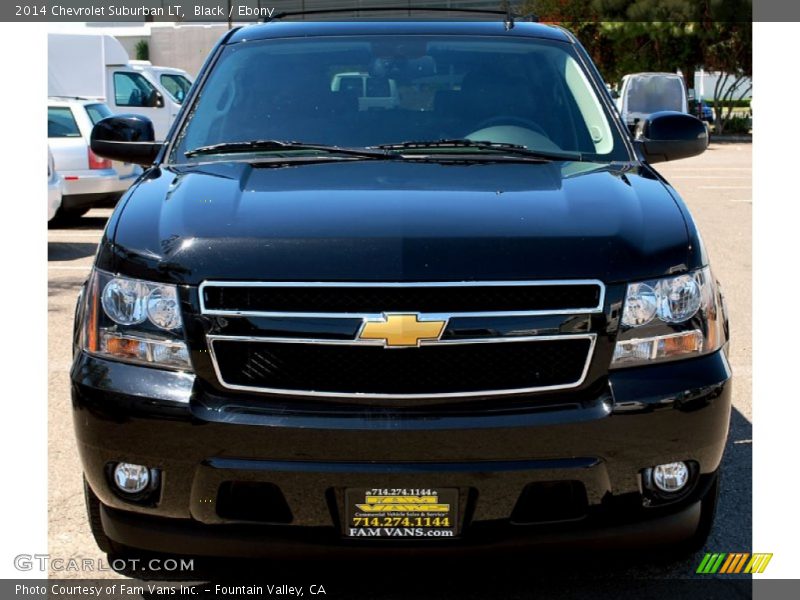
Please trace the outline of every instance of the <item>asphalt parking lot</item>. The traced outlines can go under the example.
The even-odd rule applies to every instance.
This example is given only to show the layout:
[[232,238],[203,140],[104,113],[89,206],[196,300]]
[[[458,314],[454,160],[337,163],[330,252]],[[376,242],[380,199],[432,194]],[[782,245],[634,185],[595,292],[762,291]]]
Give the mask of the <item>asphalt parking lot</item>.
[[[660,166],[659,169],[680,192],[698,221],[717,278],[722,282],[730,310],[732,328],[731,362],[735,373],[734,401],[730,438],[723,466],[722,491],[718,517],[707,549],[724,552],[751,551],[752,501],[751,501],[752,428],[752,395],[751,395],[751,215],[752,212],[752,146],[748,144],[713,144],[703,156]],[[68,373],[71,358],[71,328],[76,294],[87,274],[110,209],[94,209],[70,228],[50,228],[48,232],[48,277],[49,277],[49,552],[52,558],[98,559],[102,556],[92,540],[85,517],[78,457],[72,433]],[[458,574],[445,569],[447,585],[425,588],[438,598],[528,597],[543,590],[541,582],[547,575],[573,573],[565,578],[561,577],[557,589],[562,597],[598,597],[606,584],[619,591],[614,582],[627,582],[646,578],[691,578],[701,556],[677,562],[649,561],[645,555],[630,561],[596,561],[590,557],[581,563],[581,571],[594,583],[584,584],[574,577],[573,571],[558,571],[565,568],[546,561],[529,561],[523,570],[504,562],[487,569],[484,561],[475,571],[462,565]],[[401,586],[374,579],[372,585],[321,571],[318,577],[313,565],[298,565],[296,572],[284,569],[272,571],[272,565],[259,565],[261,576],[267,571],[277,583],[293,583],[286,580],[287,573],[313,584],[316,576],[328,589],[330,597],[425,597],[425,592],[406,582]],[[117,578],[123,576],[113,571],[51,571],[50,576],[59,578]],[[326,576],[335,582],[328,586]]]

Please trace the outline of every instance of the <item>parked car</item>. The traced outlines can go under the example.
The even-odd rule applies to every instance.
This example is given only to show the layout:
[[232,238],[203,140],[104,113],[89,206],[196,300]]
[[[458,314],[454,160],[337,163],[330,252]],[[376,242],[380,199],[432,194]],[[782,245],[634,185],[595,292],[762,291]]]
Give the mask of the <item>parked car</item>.
[[61,204],[62,193],[61,190],[62,181],[61,177],[55,169],[53,156],[49,146],[48,148],[48,221],[51,221],[55,216]]
[[116,201],[142,171],[141,167],[132,163],[119,161],[113,162],[94,153],[88,145],[93,125],[102,119],[112,114],[108,106],[95,100],[84,99],[48,98],[48,143],[54,157],[55,167],[62,179],[62,199],[58,215],[64,217],[76,217],[85,213],[93,206]]
[[713,125],[715,120],[715,110],[704,101],[694,101],[693,110],[694,108],[693,114],[710,125]]
[[[157,138],[163,140],[180,107],[176,88],[184,88],[186,73],[180,70],[163,67],[154,67],[146,61],[131,61],[126,50],[115,37],[108,35],[85,35],[50,33],[48,37],[48,96],[96,98],[106,103],[114,113],[132,112],[145,115],[153,121]],[[170,73],[174,76],[161,78],[157,69],[162,69],[164,73]]]
[[[713,523],[731,408],[727,313],[697,227],[677,192],[652,167],[656,162],[692,157],[706,149],[706,126],[688,113],[662,112],[642,118],[630,136],[589,57],[572,33],[558,27],[519,20],[510,28],[505,12],[494,21],[442,21],[270,22],[230,30],[212,50],[165,144],[157,141],[147,117],[120,114],[98,122],[91,137],[94,153],[148,167],[115,210],[77,304],[71,391],[91,530],[101,549],[240,556],[477,552],[555,543],[649,546],[682,551],[702,545]],[[398,84],[398,105],[374,110],[331,84],[351,72],[388,76]]]

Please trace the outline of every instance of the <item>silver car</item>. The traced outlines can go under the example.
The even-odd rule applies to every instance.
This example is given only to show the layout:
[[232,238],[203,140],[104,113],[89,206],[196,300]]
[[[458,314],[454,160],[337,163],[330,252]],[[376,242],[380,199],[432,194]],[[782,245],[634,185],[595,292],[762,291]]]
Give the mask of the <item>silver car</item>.
[[91,131],[95,123],[113,113],[105,104],[97,100],[61,98],[50,97],[48,101],[48,143],[54,157],[55,167],[62,179],[62,197],[57,216],[76,217],[87,212],[90,208],[99,204],[114,203],[127,189],[142,171],[140,167],[129,163],[114,162],[94,155],[89,146]]
[[61,188],[62,184],[62,179],[55,169],[54,164],[54,159],[50,149],[48,146],[48,198],[47,202],[48,212],[48,221],[53,219],[61,205],[62,192]]

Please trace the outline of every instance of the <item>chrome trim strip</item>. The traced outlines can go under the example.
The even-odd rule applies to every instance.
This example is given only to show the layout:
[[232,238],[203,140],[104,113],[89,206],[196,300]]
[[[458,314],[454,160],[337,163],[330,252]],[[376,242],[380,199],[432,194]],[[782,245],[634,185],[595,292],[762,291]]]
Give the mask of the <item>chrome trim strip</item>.
[[[340,345],[364,345],[379,346],[383,343],[379,340],[328,340],[324,339],[207,335],[209,352],[218,380],[223,387],[234,390],[296,396],[373,399],[409,399],[493,396],[560,390],[578,387],[585,381],[594,353],[597,334],[582,334],[547,336],[519,336],[446,340],[420,340],[420,345],[503,343],[541,341],[563,341],[575,339],[590,339],[590,345],[580,378],[575,382],[550,386],[464,392],[431,393],[409,394],[332,392],[308,390],[298,390],[229,384],[223,379],[218,363],[214,347],[215,341],[232,341]],[[405,350],[413,352],[413,348]]]
[[332,287],[339,288],[354,287],[390,288],[433,287],[532,287],[552,285],[597,285],[600,291],[598,304],[594,307],[562,309],[522,311],[486,311],[435,313],[409,310],[409,312],[418,312],[436,319],[459,317],[504,317],[599,313],[603,310],[605,299],[605,286],[602,281],[594,279],[578,279],[574,280],[502,281],[422,282],[253,282],[233,281],[229,282],[215,280],[203,281],[199,287],[199,300],[202,315],[225,316],[295,318],[338,318],[379,320],[384,313],[308,312],[258,311],[207,309],[205,305],[204,292],[206,287]]

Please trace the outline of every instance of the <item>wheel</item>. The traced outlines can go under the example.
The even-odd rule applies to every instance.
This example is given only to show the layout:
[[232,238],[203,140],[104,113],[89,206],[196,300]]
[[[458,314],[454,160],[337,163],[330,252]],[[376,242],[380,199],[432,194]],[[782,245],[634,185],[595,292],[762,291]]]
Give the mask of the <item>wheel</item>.
[[105,533],[102,524],[100,509],[100,501],[91,489],[85,479],[83,480],[84,492],[84,496],[88,519],[91,532],[99,549],[107,554],[115,554],[121,552],[121,547],[111,540]]

